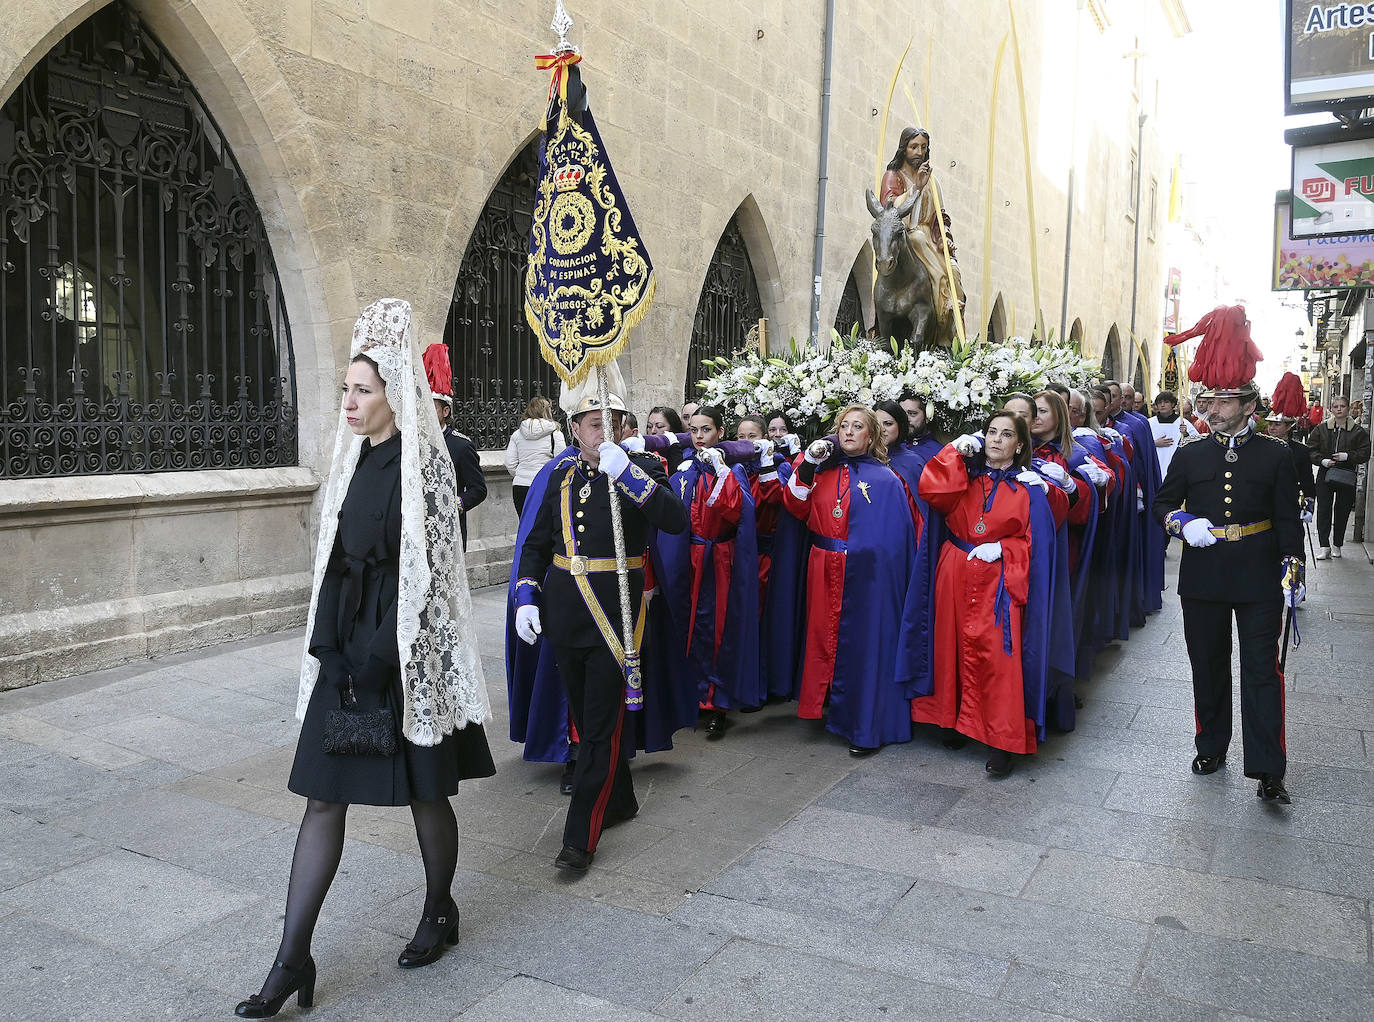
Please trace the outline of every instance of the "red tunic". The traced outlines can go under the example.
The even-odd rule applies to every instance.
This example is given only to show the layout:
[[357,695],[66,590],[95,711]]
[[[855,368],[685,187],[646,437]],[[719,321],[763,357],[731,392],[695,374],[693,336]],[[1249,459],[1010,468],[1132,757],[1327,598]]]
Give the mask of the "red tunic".
[[755,523],[759,550],[758,559],[759,603],[761,615],[765,604],[772,559],[772,544],[783,503],[783,490],[775,469],[765,473],[770,477],[765,481],[763,472],[751,476],[751,486],[755,507]]
[[[944,515],[946,529],[969,547],[996,540],[1002,544],[1002,559],[989,564],[970,556],[954,542],[947,540],[941,552],[936,576],[935,689],[931,696],[912,699],[912,720],[954,729],[994,748],[1016,753],[1033,753],[1036,748],[1036,724],[1026,716],[1021,659],[1023,609],[1028,595],[1031,538],[1029,496],[1023,483],[1011,489],[1005,482],[993,489],[991,476],[980,475],[970,480],[965,461],[956,449],[948,446],[927,464],[919,485],[920,496]],[[1002,624],[995,619],[995,603],[1000,580],[1010,596],[1012,652],[1005,652]],[[981,519],[986,530],[980,534],[974,528]]]
[[[734,537],[740,523],[743,500],[743,490],[733,473],[724,477],[724,484],[715,502],[707,504],[717,482],[708,473],[699,476],[694,493],[686,494],[692,536],[714,541],[711,546],[693,543],[690,550],[692,574],[690,620],[695,622],[703,572],[709,570],[714,573],[716,598],[713,659],[719,652],[727,617],[731,576],[735,547]],[[714,710],[712,685],[702,708]],[[688,650],[690,654],[694,629],[688,629]],[[707,564],[708,549],[710,560]]]

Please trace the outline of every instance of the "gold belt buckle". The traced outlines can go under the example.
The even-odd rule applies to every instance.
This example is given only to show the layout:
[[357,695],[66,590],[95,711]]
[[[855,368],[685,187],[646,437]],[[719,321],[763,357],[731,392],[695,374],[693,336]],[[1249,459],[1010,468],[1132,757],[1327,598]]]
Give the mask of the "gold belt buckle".
[[1243,536],[1242,527],[1236,524],[1230,524],[1225,527],[1225,539],[1229,542],[1235,542],[1240,540]]
[[587,574],[587,558],[582,555],[574,555],[569,558],[569,571],[572,576],[583,576]]

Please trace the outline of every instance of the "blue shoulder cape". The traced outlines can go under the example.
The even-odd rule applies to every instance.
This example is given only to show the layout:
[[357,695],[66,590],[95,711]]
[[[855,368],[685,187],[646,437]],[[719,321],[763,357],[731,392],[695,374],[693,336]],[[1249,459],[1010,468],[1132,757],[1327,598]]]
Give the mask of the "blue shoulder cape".
[[907,643],[898,653],[911,667],[905,694],[908,698],[932,695],[934,687],[934,595],[937,567],[945,536],[944,518],[919,496],[919,480],[926,464],[943,446],[928,437],[918,448],[907,446],[892,454],[891,467],[903,480],[923,520],[904,620],[903,636]]

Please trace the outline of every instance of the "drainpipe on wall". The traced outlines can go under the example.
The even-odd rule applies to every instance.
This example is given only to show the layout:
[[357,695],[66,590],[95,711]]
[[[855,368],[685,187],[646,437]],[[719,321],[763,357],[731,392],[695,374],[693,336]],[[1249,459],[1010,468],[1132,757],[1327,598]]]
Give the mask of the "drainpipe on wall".
[[833,54],[835,0],[827,0],[824,35],[823,80],[822,86],[816,221],[813,262],[813,286],[810,335],[817,344],[821,343],[820,313],[828,175],[828,152]]

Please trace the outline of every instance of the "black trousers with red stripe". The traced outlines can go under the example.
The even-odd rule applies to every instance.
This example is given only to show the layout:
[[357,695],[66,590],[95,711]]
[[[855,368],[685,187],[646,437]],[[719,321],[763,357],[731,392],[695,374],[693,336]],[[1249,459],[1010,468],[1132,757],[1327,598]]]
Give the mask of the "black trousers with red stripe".
[[1281,779],[1286,773],[1283,678],[1278,669],[1278,644],[1281,637],[1283,604],[1281,596],[1265,601],[1237,603],[1181,598],[1184,634],[1192,669],[1197,724],[1196,747],[1199,755],[1215,757],[1226,753],[1232,736],[1232,619],[1234,615],[1240,650],[1240,678],[1244,773],[1253,779],[1264,773]]
[[593,647],[555,647],[555,655],[579,739],[572,795],[564,832],[564,844],[589,851],[595,851],[606,817],[637,808],[624,741],[626,729],[624,694],[624,676],[616,660],[604,645]]

